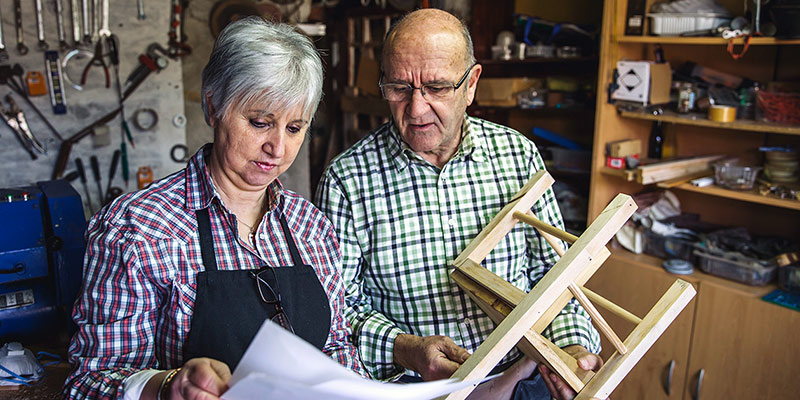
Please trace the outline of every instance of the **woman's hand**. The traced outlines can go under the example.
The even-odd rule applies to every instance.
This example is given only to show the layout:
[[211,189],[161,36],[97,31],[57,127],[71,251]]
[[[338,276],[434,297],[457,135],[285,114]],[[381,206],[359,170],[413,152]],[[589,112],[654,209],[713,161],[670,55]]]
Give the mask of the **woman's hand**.
[[[162,396],[162,399],[177,400],[217,400],[228,388],[228,383],[231,377],[230,368],[224,363],[215,359],[205,358],[195,358],[187,361],[174,376],[165,389],[167,396]],[[155,381],[160,385],[166,375],[159,374],[160,378]]]

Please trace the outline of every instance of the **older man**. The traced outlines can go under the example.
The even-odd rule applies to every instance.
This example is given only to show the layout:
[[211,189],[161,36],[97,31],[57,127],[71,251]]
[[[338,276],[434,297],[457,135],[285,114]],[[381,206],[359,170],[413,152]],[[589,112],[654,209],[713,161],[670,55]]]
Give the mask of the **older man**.
[[[449,278],[449,264],[537,170],[545,168],[534,144],[512,129],[466,115],[466,109],[473,101],[482,67],[475,62],[469,31],[458,19],[443,10],[425,9],[413,12],[397,23],[387,35],[382,54],[381,90],[394,118],[336,158],[327,169],[318,188],[317,203],[332,221],[339,234],[343,256],[343,273],[346,289],[346,314],[353,326],[354,337],[370,375],[378,379],[436,379],[449,377],[494,328],[494,324]],[[557,260],[557,255],[533,228],[517,226],[486,259],[484,266],[528,292]],[[570,302],[543,334],[577,358],[584,369],[597,369],[603,361],[598,357],[599,338],[583,308]],[[497,370],[509,370],[487,389],[492,398],[519,396],[527,390],[514,387],[535,372],[535,364],[514,351],[507,355]],[[532,209],[539,218],[555,226],[564,227],[553,193],[549,191]],[[542,369],[549,389],[557,397],[569,397],[569,387]]]

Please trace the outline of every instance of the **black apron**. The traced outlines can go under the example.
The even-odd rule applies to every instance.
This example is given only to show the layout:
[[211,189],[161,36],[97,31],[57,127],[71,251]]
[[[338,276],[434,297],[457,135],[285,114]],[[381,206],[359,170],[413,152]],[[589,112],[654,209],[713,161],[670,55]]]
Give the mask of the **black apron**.
[[[232,372],[265,319],[270,318],[276,313],[275,305],[262,302],[251,270],[218,270],[216,262],[208,209],[196,210],[202,257],[205,270],[198,273],[196,295],[190,331],[183,349],[184,361],[198,357],[209,357],[226,363]],[[274,274],[261,274],[271,287],[280,291],[280,302],[296,334],[321,350],[329,335],[331,318],[329,300],[313,268],[304,264],[284,216],[281,211],[280,223],[292,257],[294,266],[273,268]]]

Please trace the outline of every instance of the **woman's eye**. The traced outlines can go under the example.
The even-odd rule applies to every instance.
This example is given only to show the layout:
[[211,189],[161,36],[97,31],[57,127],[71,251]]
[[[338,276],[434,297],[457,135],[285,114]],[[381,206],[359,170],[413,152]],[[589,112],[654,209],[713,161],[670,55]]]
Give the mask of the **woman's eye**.
[[250,122],[251,126],[252,126],[259,129],[265,128],[270,126],[270,123],[265,121],[251,119]]

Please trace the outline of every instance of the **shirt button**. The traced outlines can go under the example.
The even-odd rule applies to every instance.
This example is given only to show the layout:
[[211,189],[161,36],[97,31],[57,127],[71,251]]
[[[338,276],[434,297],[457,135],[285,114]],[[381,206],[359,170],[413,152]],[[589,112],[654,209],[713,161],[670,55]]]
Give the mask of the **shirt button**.
[[466,326],[468,326],[472,324],[472,322],[471,318],[466,318],[463,320],[463,324]]
[[448,221],[448,225],[452,227],[454,227],[456,224],[456,222],[454,218],[450,218]]

